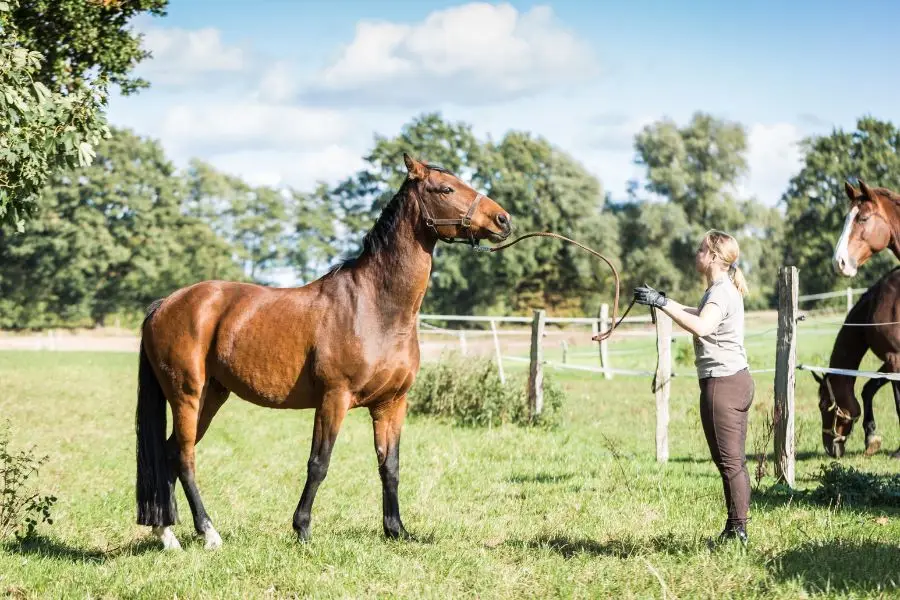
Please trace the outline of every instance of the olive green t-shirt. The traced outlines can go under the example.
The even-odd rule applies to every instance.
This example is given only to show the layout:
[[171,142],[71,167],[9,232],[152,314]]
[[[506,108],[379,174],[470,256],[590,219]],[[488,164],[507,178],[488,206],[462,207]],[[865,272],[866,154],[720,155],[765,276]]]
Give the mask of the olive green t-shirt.
[[707,304],[717,304],[723,317],[711,334],[702,337],[694,336],[695,364],[699,378],[716,377],[731,375],[749,366],[744,347],[744,309],[742,296],[730,278],[722,277],[716,281],[707,289],[698,307],[700,312]]

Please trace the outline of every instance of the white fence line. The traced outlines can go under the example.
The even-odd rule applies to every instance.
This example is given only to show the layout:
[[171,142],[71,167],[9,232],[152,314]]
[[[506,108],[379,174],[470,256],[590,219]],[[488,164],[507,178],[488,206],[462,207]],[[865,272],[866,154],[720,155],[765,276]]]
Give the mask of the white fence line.
[[900,373],[890,373],[870,371],[863,371],[857,370],[810,366],[801,364],[797,366],[797,370],[804,370],[828,374],[833,374],[849,376],[859,376],[874,379],[886,379],[894,381],[900,381]]
[[[507,316],[457,315],[443,315],[421,314],[417,317],[422,321],[452,321],[475,322],[518,323],[524,323],[531,324],[533,319],[529,317]],[[601,319],[593,317],[546,317],[545,323],[570,324],[589,324],[598,323]],[[648,315],[646,316],[639,316],[627,317],[621,322],[626,323],[652,323],[652,318]],[[612,321],[608,318],[607,323]]]

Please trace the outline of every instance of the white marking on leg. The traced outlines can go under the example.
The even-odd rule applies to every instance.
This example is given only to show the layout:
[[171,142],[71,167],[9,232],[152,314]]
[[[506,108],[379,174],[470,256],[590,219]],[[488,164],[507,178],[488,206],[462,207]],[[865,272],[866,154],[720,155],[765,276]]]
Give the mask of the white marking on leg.
[[848,249],[849,240],[853,225],[858,211],[858,207],[853,207],[849,212],[846,217],[842,232],[835,248],[835,252],[833,256],[833,263],[837,271],[846,276],[854,276],[856,271],[855,266],[851,265],[851,261]]
[[181,547],[171,527],[154,527],[153,532],[161,541],[165,550],[181,550]]
[[220,536],[217,532],[212,525],[208,525],[208,527],[204,534],[205,542],[205,548],[210,550],[219,549],[222,545],[222,541]]

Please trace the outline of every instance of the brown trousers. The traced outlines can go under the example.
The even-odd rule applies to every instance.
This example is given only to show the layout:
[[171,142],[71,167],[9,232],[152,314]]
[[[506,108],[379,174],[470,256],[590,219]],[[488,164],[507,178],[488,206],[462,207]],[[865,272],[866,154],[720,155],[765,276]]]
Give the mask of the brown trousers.
[[721,377],[700,378],[700,415],[706,438],[712,458],[721,475],[728,515],[728,525],[741,525],[746,524],[750,498],[750,479],[745,463],[745,446],[749,409],[754,398],[755,384],[748,370],[744,369],[732,375]]

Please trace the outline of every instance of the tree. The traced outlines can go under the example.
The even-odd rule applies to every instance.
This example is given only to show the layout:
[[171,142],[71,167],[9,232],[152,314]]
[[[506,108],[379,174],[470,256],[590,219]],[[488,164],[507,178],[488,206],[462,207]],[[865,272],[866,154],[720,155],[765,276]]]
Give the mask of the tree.
[[97,76],[119,86],[124,96],[150,86],[146,80],[128,76],[136,65],[150,56],[150,52],[141,47],[142,36],[127,27],[133,17],[145,13],[163,17],[169,0],[20,0],[13,5],[12,21],[18,33],[19,44],[25,49],[43,54],[44,59],[36,78],[53,91],[72,92],[92,86],[92,79]]
[[291,193],[264,186],[253,187],[237,177],[221,173],[205,162],[194,159],[190,164],[186,177],[188,193],[184,203],[185,212],[209,224],[218,236],[227,241],[235,252],[235,258],[244,265],[245,271],[253,281],[264,282],[268,271],[280,265],[288,257],[293,229],[289,217],[289,204],[297,198]]
[[[748,307],[763,307],[771,304],[777,271],[778,251],[782,233],[782,222],[776,209],[764,206],[755,199],[740,199],[734,193],[738,179],[747,173],[745,130],[739,123],[721,120],[699,112],[682,128],[667,118],[647,126],[635,138],[636,163],[648,168],[644,190],[660,196],[680,209],[646,206],[628,211],[627,216],[633,222],[623,226],[623,239],[629,240],[625,253],[629,272],[646,272],[646,283],[653,284],[650,276],[654,274],[673,287],[672,292],[699,298],[704,286],[694,271],[694,254],[701,235],[709,229],[720,229],[734,235],[741,247],[740,264],[750,282],[751,296],[745,301]],[[637,198],[638,187],[635,182],[632,186]]]
[[140,37],[125,29],[128,18],[146,10],[159,15],[168,0],[1,0],[0,5],[0,131],[4,132],[0,139],[0,226],[13,225],[21,232],[27,219],[33,217],[37,204],[37,194],[56,170],[90,165],[95,153],[95,147],[108,132],[103,111],[106,104],[108,82],[119,84],[125,94],[147,85],[143,80],[127,78],[127,73],[149,54],[140,48]]
[[[847,280],[838,278],[831,266],[831,258],[847,212],[848,200],[844,191],[844,181],[860,178],[872,185],[900,190],[900,131],[892,123],[869,117],[857,119],[856,130],[833,129],[830,135],[808,137],[803,141],[804,163],[799,173],[792,178],[780,202],[785,208],[787,226],[786,237],[792,242],[784,247],[784,263],[798,266],[801,275],[800,284],[804,293],[818,293],[848,286]],[[875,256],[861,268],[854,284],[866,286],[871,284],[897,262],[891,253],[885,252]]]
[[198,219],[182,214],[183,185],[159,145],[123,130],[113,130],[111,138],[99,146],[97,159],[88,168],[59,172],[40,196],[41,213],[26,233],[12,234],[0,230],[0,264],[5,265],[0,276],[0,327],[38,327],[68,325],[94,326],[114,314],[132,312],[142,314],[146,305],[184,285],[207,278],[240,278],[240,272],[230,258],[231,248]]

